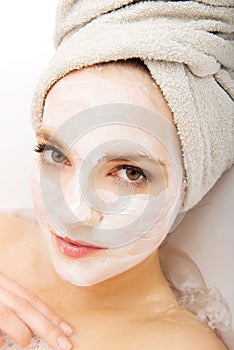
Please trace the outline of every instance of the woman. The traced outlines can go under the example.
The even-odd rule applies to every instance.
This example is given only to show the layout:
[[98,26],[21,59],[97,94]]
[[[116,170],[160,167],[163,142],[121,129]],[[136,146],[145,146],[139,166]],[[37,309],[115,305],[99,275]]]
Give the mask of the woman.
[[[58,75],[55,71],[59,62],[55,59],[45,79],[39,84],[34,105],[34,126],[38,140],[36,151],[40,153],[40,161],[36,163],[33,176],[33,188],[35,208],[39,227],[8,217],[2,217],[2,233],[8,226],[8,233],[1,236],[1,272],[1,301],[2,315],[0,329],[22,346],[28,345],[32,331],[55,349],[70,348],[68,337],[71,332],[62,317],[74,328],[71,340],[74,348],[98,348],[103,349],[140,348],[153,349],[157,348],[226,349],[209,328],[201,323],[186,309],[179,306],[161,271],[157,249],[167,233],[177,213],[183,208],[192,207],[206,192],[219,175],[215,174],[212,180],[192,191],[190,179],[183,187],[183,181],[196,161],[189,165],[185,148],[181,153],[175,120],[176,111],[172,112],[161,90],[144,67],[127,62],[112,62],[99,65],[89,62],[88,67],[74,70],[71,56],[69,69],[62,64]],[[138,126],[138,120],[133,119],[135,125],[122,125],[117,118],[117,125],[113,127],[113,120],[107,125],[103,123],[100,128],[87,129],[87,123],[83,131],[78,129],[90,116],[89,112],[94,111],[92,122],[103,116],[104,111],[114,111],[112,103],[121,107],[134,106],[133,111],[151,111],[156,115],[155,122],[159,128],[156,135]],[[145,202],[145,195],[149,193],[157,201],[153,202],[160,210],[152,213],[150,205],[146,213],[151,226],[137,237],[130,231],[121,236],[122,230],[130,223],[121,219],[140,215],[138,210]],[[111,205],[116,198],[116,192],[124,199],[133,198],[133,203],[126,215],[119,217]],[[144,168],[146,160],[136,161],[128,156],[134,145],[138,155],[148,151],[148,160],[152,157],[156,164]],[[60,14],[72,15],[72,10],[80,10],[62,1]],[[30,290],[60,316],[56,316],[25,291]],[[102,160],[111,147],[119,152],[120,157]],[[65,52],[70,44],[68,36],[58,52],[57,58]],[[108,213],[113,220],[107,221],[100,231],[93,230],[103,222]],[[230,166],[230,156],[226,156],[221,172]],[[25,258],[13,265],[11,257],[18,255]],[[82,36],[97,28],[91,26],[80,32]],[[9,276],[21,284],[25,290],[10,281]],[[107,234],[113,227],[118,229],[113,236]],[[67,140],[68,150],[61,144],[61,140]],[[145,242],[143,233],[150,236]],[[9,229],[13,231],[9,243]],[[42,348],[42,342],[33,348]],[[82,168],[81,157],[86,165]],[[70,38],[75,41],[71,31]],[[105,212],[111,206],[112,211]],[[127,11],[132,7],[122,8]],[[93,54],[95,58],[95,41]],[[69,125],[71,120],[77,122]],[[106,200],[110,205],[104,206]],[[227,96],[226,105],[230,102]],[[126,261],[127,254],[131,258]],[[181,128],[180,120],[177,126]],[[151,203],[147,197],[146,203]]]

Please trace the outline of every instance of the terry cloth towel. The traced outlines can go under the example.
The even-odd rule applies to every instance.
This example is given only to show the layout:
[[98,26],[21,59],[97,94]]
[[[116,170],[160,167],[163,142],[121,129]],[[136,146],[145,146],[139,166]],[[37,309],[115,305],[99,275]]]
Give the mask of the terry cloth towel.
[[234,159],[234,111],[233,102],[234,86],[233,82],[234,52],[232,37],[234,22],[233,0],[164,1],[104,0],[63,0],[58,3],[55,33],[55,43],[57,50],[46,71],[37,85],[32,104],[32,123],[35,131],[40,127],[46,95],[54,83],[70,71],[98,63],[138,57],[146,64],[153,78],[160,87],[173,113],[181,144],[186,175],[185,181],[186,197],[181,210],[185,211],[196,205],[212,187],[225,170],[232,166]]

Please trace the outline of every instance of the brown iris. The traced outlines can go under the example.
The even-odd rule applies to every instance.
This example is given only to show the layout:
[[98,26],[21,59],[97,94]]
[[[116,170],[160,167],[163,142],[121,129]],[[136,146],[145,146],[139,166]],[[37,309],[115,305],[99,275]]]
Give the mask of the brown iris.
[[53,151],[51,156],[54,162],[59,163],[60,163],[64,162],[66,158],[64,154],[58,151]]
[[132,180],[136,180],[142,175],[137,169],[133,168],[126,168],[126,173],[129,179]]

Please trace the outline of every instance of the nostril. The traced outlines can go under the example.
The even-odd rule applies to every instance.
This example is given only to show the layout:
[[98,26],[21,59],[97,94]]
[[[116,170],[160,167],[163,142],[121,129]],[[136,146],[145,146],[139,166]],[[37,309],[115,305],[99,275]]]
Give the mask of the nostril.
[[103,218],[102,214],[97,210],[96,209],[91,207],[89,203],[86,202],[85,198],[82,196],[76,200],[70,208],[75,215],[79,222],[82,222],[87,225],[91,226],[95,226],[99,224],[99,223]]
[[96,226],[103,218],[102,214],[99,212],[95,210],[94,211],[91,207],[90,214],[90,216],[85,220],[85,224],[92,226]]

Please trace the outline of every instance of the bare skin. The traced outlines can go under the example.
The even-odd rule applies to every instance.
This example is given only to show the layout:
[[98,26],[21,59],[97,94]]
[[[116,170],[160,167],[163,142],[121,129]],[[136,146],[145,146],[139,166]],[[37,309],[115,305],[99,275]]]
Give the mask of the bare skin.
[[[0,260],[1,272],[19,282],[22,286],[36,294],[47,305],[56,312],[74,327],[74,332],[70,338],[74,349],[127,350],[147,349],[200,350],[225,350],[224,346],[211,331],[208,326],[202,324],[187,310],[179,306],[162,273],[157,250],[136,266],[116,276],[90,287],[78,287],[62,280],[54,271],[48,253],[48,249],[38,226],[21,219],[6,215],[1,215],[0,240]],[[57,127],[73,114],[83,109],[99,103],[124,102],[134,103],[154,110],[159,112],[172,122],[172,115],[160,90],[152,81],[147,73],[136,68],[128,70],[117,64],[106,66],[103,71],[104,81],[92,71],[93,67],[72,73],[64,79],[64,84],[69,83],[69,76],[74,79],[78,91],[73,98],[68,99],[69,108],[60,108],[55,84],[48,96],[42,128]],[[109,94],[107,80],[112,78],[118,69],[118,80],[114,94]],[[148,94],[137,95],[137,91],[132,90],[135,83],[140,81],[148,86]],[[83,97],[78,87],[92,78],[93,85],[88,84],[82,89]],[[96,96],[97,86],[102,93]],[[125,91],[121,88],[124,83]]]
[[[208,327],[200,323],[192,314],[182,307],[179,307],[161,272],[157,251],[140,264],[130,270],[100,284],[94,288],[84,287],[83,299],[75,286],[61,280],[52,267],[45,242],[41,237],[41,232],[37,225],[13,216],[0,214],[1,228],[1,250],[0,258],[1,272],[35,294],[53,311],[59,315],[74,327],[74,331],[70,339],[74,349],[83,348],[87,350],[96,349],[143,349],[155,349],[155,344],[160,349],[204,349],[224,350],[225,348]],[[17,263],[13,263],[12,256]]]

